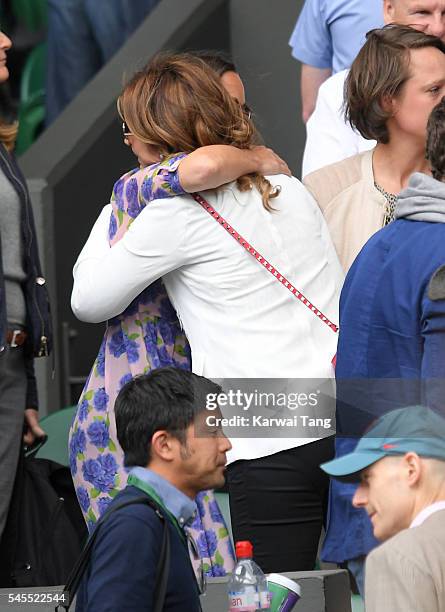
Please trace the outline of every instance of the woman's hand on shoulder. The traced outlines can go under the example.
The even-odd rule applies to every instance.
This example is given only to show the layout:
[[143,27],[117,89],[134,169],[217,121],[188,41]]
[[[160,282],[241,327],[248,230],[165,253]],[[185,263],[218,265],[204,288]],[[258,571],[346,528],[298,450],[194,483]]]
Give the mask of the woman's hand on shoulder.
[[257,172],[263,175],[272,175],[283,174],[291,176],[292,174],[286,162],[281,158],[271,149],[264,146],[257,146],[252,149],[252,151],[257,157]]
[[251,149],[241,149],[227,145],[209,145],[195,150],[182,160],[178,169],[180,183],[185,192],[191,192],[216,188],[226,183],[231,182],[244,175],[254,173],[266,175],[284,174],[292,175],[286,163],[273,151],[263,146],[257,146]]

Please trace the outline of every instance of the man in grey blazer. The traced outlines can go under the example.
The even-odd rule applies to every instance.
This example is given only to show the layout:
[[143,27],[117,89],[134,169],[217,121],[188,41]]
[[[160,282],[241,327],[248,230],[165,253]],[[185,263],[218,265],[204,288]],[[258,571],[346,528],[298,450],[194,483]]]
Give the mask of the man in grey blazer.
[[367,556],[365,575],[365,600],[367,612],[445,612],[445,418],[425,406],[412,406],[392,411],[379,418],[360,441],[352,453],[323,464],[322,469],[333,477],[350,482],[360,481],[353,499],[353,506],[365,508],[373,525],[374,535],[384,542]]

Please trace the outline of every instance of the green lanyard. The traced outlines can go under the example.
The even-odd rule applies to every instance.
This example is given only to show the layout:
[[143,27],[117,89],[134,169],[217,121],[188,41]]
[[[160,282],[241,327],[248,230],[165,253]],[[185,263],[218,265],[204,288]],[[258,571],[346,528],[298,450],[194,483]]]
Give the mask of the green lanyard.
[[147,483],[140,479],[136,476],[134,474],[130,474],[127,481],[129,485],[135,486],[137,488],[141,490],[158,503],[170,520],[177,530],[182,540],[187,548],[187,540],[186,535],[181,527],[178,522],[175,516],[168,510],[163,502],[159,496],[153,488]]
[[[141,490],[159,504],[177,530],[183,543],[186,548],[190,562],[191,563],[188,539],[186,534],[179,524],[175,516],[168,510],[155,490],[148,484],[133,474],[130,474],[128,478],[127,483]],[[202,559],[201,557],[200,571],[199,578],[193,569],[193,564],[191,564],[192,572],[195,579],[198,592],[200,594],[204,593],[206,589],[206,581]],[[199,552],[193,539],[194,538],[190,538],[193,553],[199,558]],[[201,605],[199,610],[202,610]]]

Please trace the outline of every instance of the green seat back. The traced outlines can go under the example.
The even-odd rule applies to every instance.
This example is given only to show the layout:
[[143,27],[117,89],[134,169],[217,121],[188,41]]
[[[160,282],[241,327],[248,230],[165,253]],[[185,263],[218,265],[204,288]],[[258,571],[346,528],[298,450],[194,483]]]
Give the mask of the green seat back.
[[32,49],[27,58],[22,73],[20,87],[20,103],[23,104],[38,93],[43,97],[45,93],[45,83],[46,61],[47,47],[45,43],[40,43]]
[[45,28],[47,24],[47,15],[48,11],[47,0],[10,0],[12,11],[17,21],[31,31],[38,31]]
[[364,612],[365,610],[363,599],[358,595],[351,595],[351,604],[352,612]]
[[15,148],[17,155],[22,155],[34,142],[43,128],[45,116],[45,109],[42,98],[38,98],[35,104],[32,100],[19,109],[19,130]]
[[34,141],[42,130],[44,125],[45,113],[45,74],[46,52],[46,43],[41,43],[34,48],[30,53],[26,61],[22,74],[20,87],[19,124],[19,129],[16,146],[16,151],[18,155],[23,154]]
[[48,435],[48,440],[36,454],[37,458],[49,459],[57,462],[65,466],[69,466],[68,439],[69,430],[78,406],[71,406],[51,414],[41,419],[40,423],[42,427]]

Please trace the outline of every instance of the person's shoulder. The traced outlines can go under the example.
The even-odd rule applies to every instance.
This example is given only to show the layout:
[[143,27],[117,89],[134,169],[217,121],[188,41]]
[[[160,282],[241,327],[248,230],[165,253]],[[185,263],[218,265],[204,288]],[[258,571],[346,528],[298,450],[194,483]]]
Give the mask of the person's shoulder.
[[[149,497],[138,489],[133,486],[128,485],[116,496],[109,506],[109,510],[114,509],[105,522],[110,528],[115,525],[124,523],[141,522],[151,527],[156,526],[161,522],[150,502]],[[123,505],[123,507],[116,509],[117,507]]]
[[[412,562],[413,556],[411,552],[413,548],[413,535],[410,529],[404,529],[375,548],[367,555],[366,564],[366,571],[370,574],[375,571],[380,572],[383,568],[387,569],[391,567],[391,571],[401,571],[402,565]],[[414,559],[417,557],[414,554]]]
[[113,194],[118,194],[123,191],[124,187],[129,180],[136,174],[141,170],[138,168],[134,168],[127,171],[118,178],[114,184],[113,189]]
[[368,555],[369,563],[377,565],[381,564],[383,560],[395,560],[413,563],[421,570],[427,571],[429,558],[436,554],[442,555],[443,548],[445,545],[445,532],[442,528],[445,517],[445,511],[440,511],[430,517],[420,525],[412,528],[404,529],[383,543],[375,549]]
[[[283,175],[275,175],[266,177],[274,188],[279,191],[279,197],[283,198],[287,200],[291,200],[294,205],[296,197],[299,202],[306,202],[312,207],[318,208],[316,205],[312,196],[301,181],[297,178],[293,176]],[[272,207],[273,205],[273,199],[272,202]]]
[[412,541],[421,542],[427,542],[434,541],[443,547],[445,544],[445,531],[443,527],[445,520],[445,509],[441,509],[432,514],[419,525],[408,530],[412,532]]
[[[159,175],[164,178],[170,174],[175,173],[179,165],[187,154],[183,152],[177,152],[166,157],[158,162],[143,166],[134,168],[124,173],[115,183],[113,189],[113,195],[117,198],[127,189],[130,183],[135,188],[140,188],[145,182],[146,186],[145,189],[150,191],[153,179]],[[148,193],[142,193],[143,197],[147,197]]]
[[271,184],[274,188],[289,189],[295,189],[304,191],[304,187],[302,183],[299,179],[294,176],[290,176],[282,174],[277,175],[270,175],[266,176],[267,179]]
[[305,176],[303,183],[308,190],[313,194],[319,205],[323,208],[322,204],[325,204],[331,201],[345,190],[349,188],[363,179],[362,165],[364,157],[370,153],[368,152],[357,154],[335,163],[323,167]]
[[344,84],[349,73],[349,69],[344,69],[334,74],[324,81],[320,86],[318,96],[330,100],[331,102],[336,100],[339,98],[343,99]]

